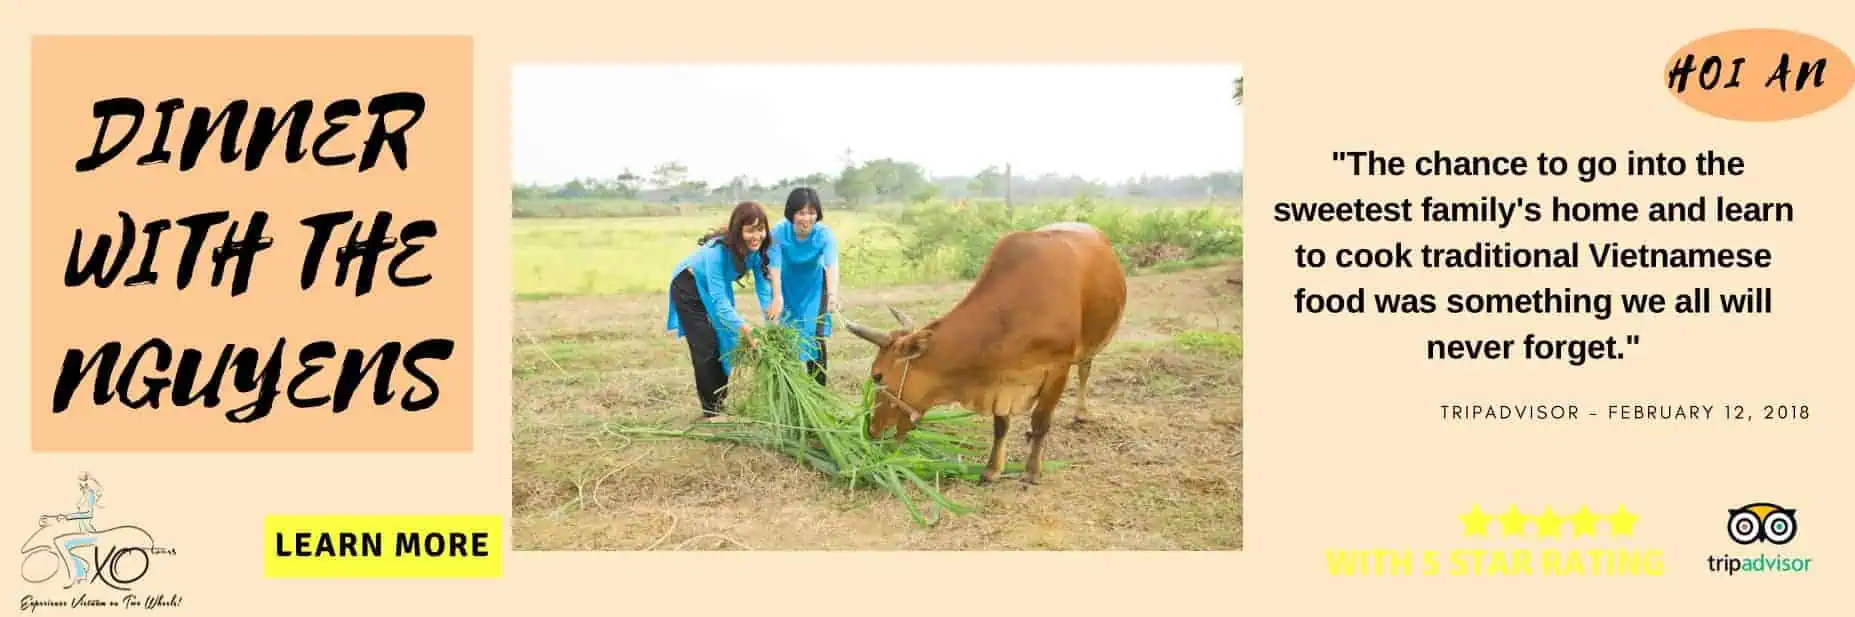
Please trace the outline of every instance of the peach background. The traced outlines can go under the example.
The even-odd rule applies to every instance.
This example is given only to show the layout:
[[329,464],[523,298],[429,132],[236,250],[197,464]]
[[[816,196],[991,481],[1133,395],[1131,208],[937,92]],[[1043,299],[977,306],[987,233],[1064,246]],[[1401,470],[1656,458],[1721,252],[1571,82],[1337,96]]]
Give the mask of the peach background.
[[[478,277],[474,286],[476,450],[468,455],[28,455],[26,414],[17,414],[0,453],[10,491],[0,518],[27,534],[34,514],[68,505],[75,469],[92,470],[107,484],[112,517],[134,518],[182,554],[140,586],[184,594],[184,614],[383,614],[528,609],[556,612],[767,612],[794,577],[827,581],[828,605],[922,616],[977,609],[1105,614],[1225,613],[1308,614],[1417,605],[1427,612],[1548,614],[1576,608],[1720,614],[1750,609],[1817,615],[1847,601],[1829,582],[1846,579],[1851,500],[1840,472],[1849,468],[1843,274],[1833,257],[1851,220],[1841,179],[1850,168],[1851,106],[1784,123],[1729,123],[1687,109],[1661,89],[1660,69],[1672,51],[1706,33],[1749,26],[1796,27],[1847,47],[1855,38],[1855,19],[1832,3],[1664,3],[1658,6],[1569,1],[1535,7],[1429,3],[1373,6],[1158,2],[1094,9],[1042,0],[988,8],[966,0],[904,11],[848,1],[616,5],[534,1],[462,10],[453,4],[334,1],[307,12],[234,3],[10,3],[0,10],[0,82],[25,91],[27,33],[474,33]],[[501,581],[274,581],[261,578],[262,514],[346,512],[506,512],[508,508],[508,63],[574,60],[700,60],[1239,61],[1247,71],[1248,220],[1245,551],[1195,554],[511,554]],[[1456,515],[1478,502],[1487,510],[1626,506],[1642,516],[1633,545],[1662,548],[1672,561],[1664,578],[1330,578],[1322,550],[1336,546],[1440,548],[1464,544]],[[1630,228],[1292,227],[1268,221],[1268,205],[1281,200],[1436,194],[1467,198],[1482,194],[1653,199],[1718,193],[1799,203],[1799,224],[1764,227]],[[1420,238],[1451,242],[1516,236],[1543,243],[1580,239],[1773,245],[1778,265],[1766,273],[1486,274],[1295,272],[1290,249],[1299,241],[1331,246]],[[1297,286],[1335,288],[1368,283],[1374,287],[1605,287],[1778,286],[1777,315],[1756,317],[1546,318],[1535,322],[1294,316],[1289,298]],[[1686,153],[1713,147],[1747,157],[1749,174],[1739,179],[1609,179],[1587,186],[1564,180],[1368,179],[1346,177],[1329,152],[1365,148],[1393,151],[1617,153],[1628,148]],[[1500,398],[1576,402],[1589,411],[1623,398],[1673,402],[1807,402],[1814,412],[1809,422],[1728,424],[1440,424],[1434,404]],[[1629,359],[1576,369],[1550,363],[1440,364],[1422,362],[1422,338],[1441,333],[1523,335],[1529,327],[1546,334],[1642,334]],[[1718,577],[1700,568],[1704,554],[1742,551],[1722,538],[1725,508],[1760,499],[1800,508],[1800,539],[1780,552],[1816,558],[1808,575]],[[27,203],[25,97],[0,97],[0,182],[13,204]],[[27,229],[16,216],[4,275],[12,286],[27,284]],[[0,367],[18,406],[28,404],[23,348]],[[26,297],[6,303],[18,341],[27,335]],[[16,579],[2,574],[9,603],[20,597]]]
[[[32,337],[32,440],[38,450],[116,451],[265,450],[469,450],[471,446],[471,164],[470,48],[468,38],[381,40],[308,37],[280,40],[211,38],[165,40],[46,38],[32,44],[42,56],[32,77],[33,131],[32,301],[37,335]],[[79,387],[64,413],[51,413],[51,396],[67,348],[91,351],[112,339],[124,343],[119,375],[133,352],[152,335],[167,340],[177,368],[183,348],[202,350],[201,384],[209,380],[226,344],[256,348],[261,366],[277,356],[279,390],[268,416],[242,425],[226,421],[224,413],[255,400],[257,394],[236,391],[236,367],[228,367],[220,387],[220,408],[175,407],[170,399],[138,410],[92,404],[95,376]],[[244,172],[244,155],[231,164],[219,162],[225,126],[213,134],[193,168],[179,171],[183,143],[195,107],[206,105],[215,116],[237,97],[250,101],[239,135],[248,136],[266,105],[281,113],[304,97],[314,104],[301,144],[311,153],[296,164],[287,163],[288,128],[272,140],[257,171]],[[305,346],[320,339],[335,342],[335,357],[315,362],[322,369],[303,383],[302,397],[331,397],[350,349],[371,356],[387,341],[401,342],[400,358],[391,359],[393,403],[374,405],[376,369],[368,370],[346,408],[293,409],[288,398]],[[351,261],[346,283],[337,288],[335,251],[346,244],[356,221],[369,238],[379,210],[393,213],[387,233],[396,237],[414,220],[434,221],[437,236],[412,240],[422,248],[402,263],[400,276],[432,275],[425,285],[399,288],[386,277],[407,241],[377,255],[370,293],[355,297],[363,262]],[[366,110],[373,97],[404,89],[426,96],[425,112],[408,131],[407,170],[399,170],[391,149],[383,145],[373,168],[356,171],[376,118]],[[187,289],[177,289],[178,264],[191,232],[175,222],[158,240],[155,284],[125,288],[122,283],[138,272],[149,243],[140,226],[159,218],[176,219],[213,210],[229,210],[229,220],[209,230]],[[88,260],[100,234],[109,234],[113,257],[124,241],[118,209],[130,212],[138,232],[129,261],[109,288],[63,286],[62,276],[72,252],[73,228],[84,232],[80,264]],[[79,175],[72,164],[92,152],[99,131],[91,103],[120,95],[142,99],[145,116],[130,145],[103,166]],[[262,233],[275,242],[252,258],[247,293],[231,297],[235,262],[227,262],[222,286],[213,287],[211,254],[235,221],[242,240],[258,208],[270,214]],[[405,353],[426,337],[457,340],[450,358],[417,361],[439,386],[436,405],[414,413],[399,408],[403,397],[432,395],[404,366]],[[300,219],[341,209],[353,212],[353,220],[334,229],[322,251],[313,287],[300,289],[300,272],[313,235]],[[356,98],[361,111],[321,151],[356,156],[345,166],[325,167],[313,162],[329,102]],[[170,164],[137,166],[161,130],[160,101],[182,96],[166,136]],[[104,147],[122,138],[132,121],[112,117]],[[140,375],[175,375],[156,371],[152,352],[143,358]],[[386,126],[402,126],[411,113],[395,112]],[[275,355],[278,336],[288,341]]]

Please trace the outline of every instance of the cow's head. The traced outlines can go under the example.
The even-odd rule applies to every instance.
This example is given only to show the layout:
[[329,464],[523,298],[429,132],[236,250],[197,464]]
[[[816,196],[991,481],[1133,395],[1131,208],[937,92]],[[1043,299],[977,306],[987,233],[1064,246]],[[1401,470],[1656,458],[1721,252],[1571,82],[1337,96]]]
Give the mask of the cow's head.
[[925,371],[912,370],[914,362],[929,351],[933,330],[916,328],[909,318],[892,307],[888,308],[901,327],[884,332],[844,320],[846,328],[860,338],[877,346],[877,353],[871,365],[870,374],[878,391],[869,428],[869,438],[876,439],[892,427],[896,429],[896,439],[901,440],[915,425],[924,411],[920,404],[923,394],[932,390],[935,376]]

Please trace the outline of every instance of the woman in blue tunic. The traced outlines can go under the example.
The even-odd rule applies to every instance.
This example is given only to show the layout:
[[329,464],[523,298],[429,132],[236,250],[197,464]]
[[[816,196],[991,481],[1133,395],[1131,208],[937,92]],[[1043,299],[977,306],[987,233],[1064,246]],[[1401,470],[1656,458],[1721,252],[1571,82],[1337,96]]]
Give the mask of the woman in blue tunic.
[[827,356],[826,341],[832,331],[830,314],[839,310],[838,242],[831,230],[822,223],[823,211],[817,192],[810,187],[801,187],[790,192],[786,202],[783,221],[775,226],[770,234],[777,249],[776,265],[780,273],[785,322],[801,331],[801,359],[805,361],[807,369],[821,386],[826,383]]
[[744,201],[733,208],[727,227],[708,233],[698,243],[699,247],[675,267],[669,290],[669,311],[666,323],[670,336],[686,338],[690,352],[698,398],[704,419],[720,419],[726,388],[733,369],[731,354],[744,338],[750,326],[736,310],[733,284],[752,271],[756,295],[768,321],[778,319],[782,302],[777,291],[780,279],[777,262],[778,249],[768,236],[768,219],[759,202]]

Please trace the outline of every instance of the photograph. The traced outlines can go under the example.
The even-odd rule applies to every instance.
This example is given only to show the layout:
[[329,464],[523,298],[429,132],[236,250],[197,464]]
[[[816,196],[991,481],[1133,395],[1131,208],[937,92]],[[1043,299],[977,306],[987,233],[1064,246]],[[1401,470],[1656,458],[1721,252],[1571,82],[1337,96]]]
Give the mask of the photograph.
[[560,64],[516,64],[512,70],[512,545],[517,551],[814,550],[1241,550],[1243,546],[1243,68],[1236,64]]

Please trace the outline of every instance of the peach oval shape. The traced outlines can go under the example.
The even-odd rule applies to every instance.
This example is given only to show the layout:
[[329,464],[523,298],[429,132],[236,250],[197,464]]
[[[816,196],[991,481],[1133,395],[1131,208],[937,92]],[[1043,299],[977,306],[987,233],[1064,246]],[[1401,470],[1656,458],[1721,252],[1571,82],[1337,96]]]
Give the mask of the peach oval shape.
[[[1761,28],[1723,31],[1695,39],[1676,51],[1665,65],[1661,79],[1671,95],[1690,108],[1718,118],[1741,121],[1766,122],[1801,118],[1829,108],[1845,99],[1855,84],[1855,64],[1846,52],[1827,40],[1795,30]],[[1780,80],[1767,83],[1780,68],[1788,68]]]

